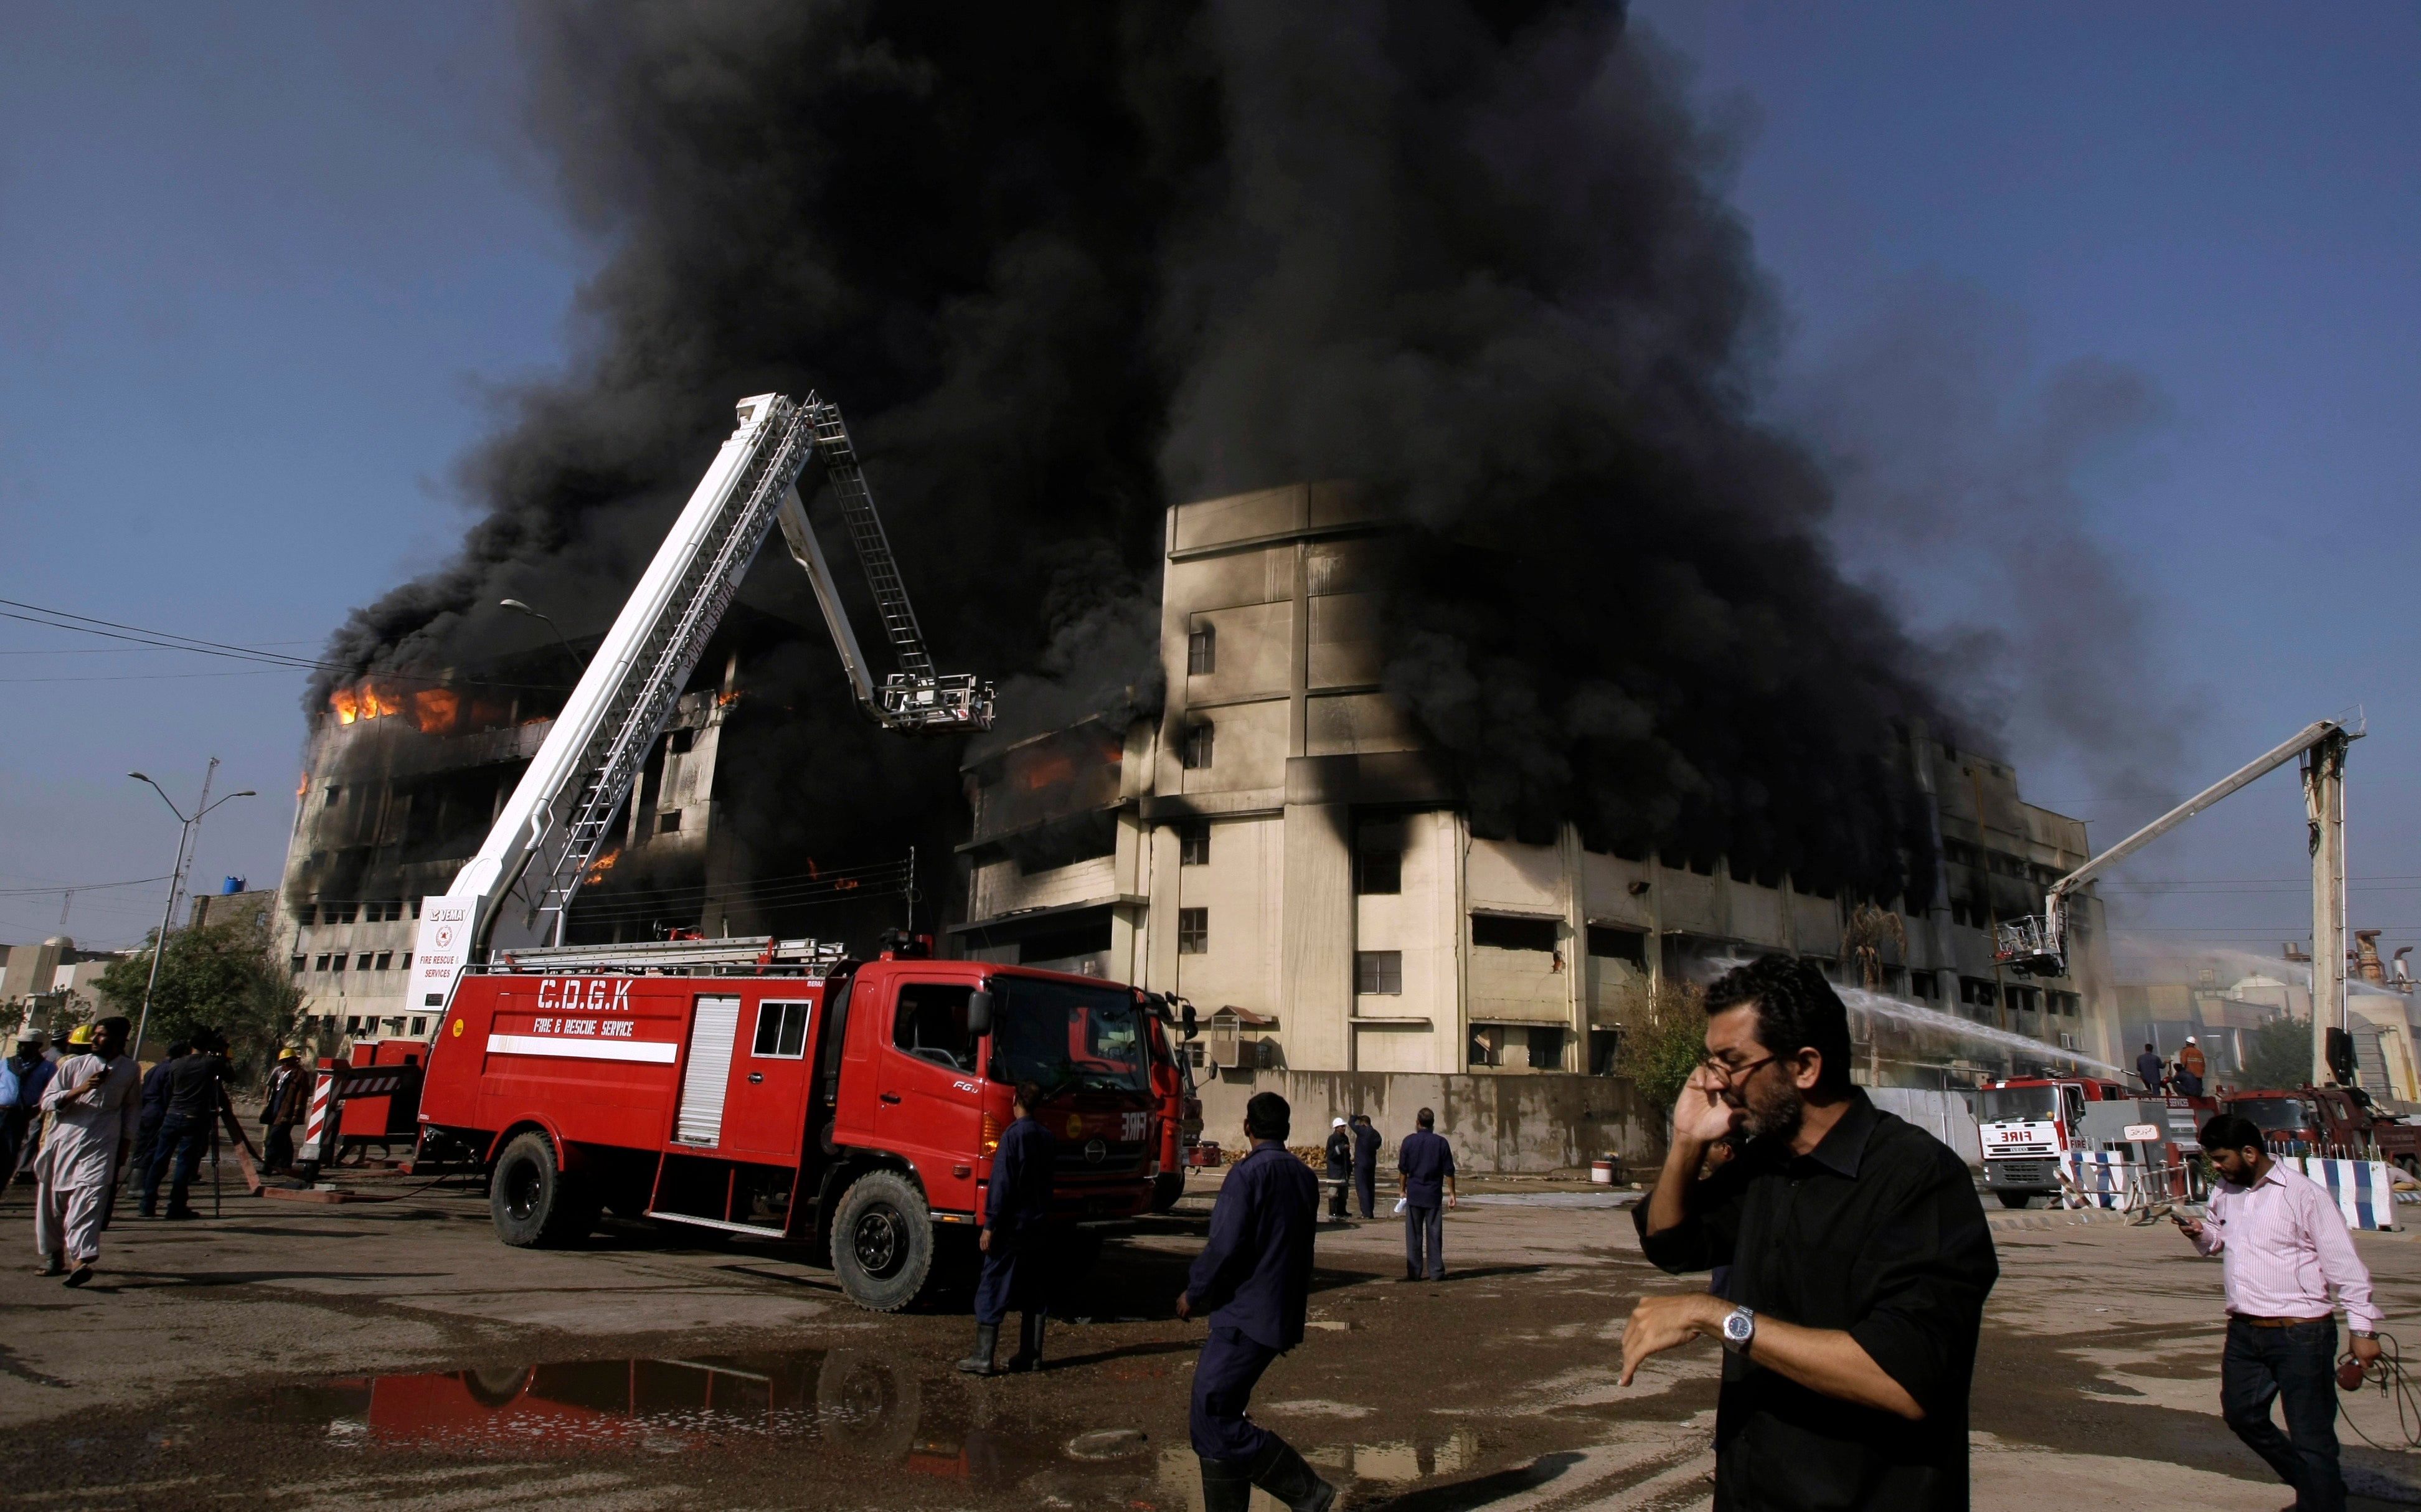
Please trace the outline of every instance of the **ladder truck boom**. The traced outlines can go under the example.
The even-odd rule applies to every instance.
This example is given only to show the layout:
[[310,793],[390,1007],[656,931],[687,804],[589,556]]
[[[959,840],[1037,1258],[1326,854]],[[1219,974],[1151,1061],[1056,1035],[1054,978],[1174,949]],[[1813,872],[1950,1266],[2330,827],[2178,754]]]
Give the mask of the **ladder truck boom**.
[[2065,974],[2069,896],[2115,865],[2226,797],[2316,747],[2357,738],[2362,732],[2334,719],[2312,723],[2286,741],[2198,793],[2050,885],[2046,894],[2043,913],[2003,923],[1994,944],[1996,961],[2027,975]]
[[[937,676],[838,410],[811,393],[801,402],[772,393],[740,401],[737,423],[611,627],[484,841],[442,897],[424,900],[412,986],[425,1007],[442,1006],[472,957],[494,943],[559,944],[570,903],[604,845],[639,772],[764,538],[778,519],[791,552],[805,568],[860,706],[882,727],[902,734],[945,734],[991,727],[993,690],[972,675]],[[835,488],[900,670],[875,686],[805,513],[797,482],[809,459],[820,456]]]

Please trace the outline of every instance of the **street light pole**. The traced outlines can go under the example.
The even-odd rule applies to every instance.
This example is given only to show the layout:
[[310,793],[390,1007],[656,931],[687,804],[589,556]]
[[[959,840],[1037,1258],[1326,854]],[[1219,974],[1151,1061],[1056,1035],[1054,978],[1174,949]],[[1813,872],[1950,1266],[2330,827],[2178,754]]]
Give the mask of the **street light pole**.
[[155,937],[150,966],[132,1052],[139,1059],[177,898],[181,889],[201,819],[218,805],[235,798],[257,796],[255,790],[244,790],[226,795],[214,803],[209,800],[209,790],[221,759],[213,756],[209,761],[196,811],[188,818],[156,782],[138,771],[127,775],[150,786],[180,821],[180,845],[160,929]]
[[499,600],[499,606],[539,620],[547,625],[576,669],[576,676],[585,676],[587,664],[578,654],[553,619],[519,599],[507,598]]

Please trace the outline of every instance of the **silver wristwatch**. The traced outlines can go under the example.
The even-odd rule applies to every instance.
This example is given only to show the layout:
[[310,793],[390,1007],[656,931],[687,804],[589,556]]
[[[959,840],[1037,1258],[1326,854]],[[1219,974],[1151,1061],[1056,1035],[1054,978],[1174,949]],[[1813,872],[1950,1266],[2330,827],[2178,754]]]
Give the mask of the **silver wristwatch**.
[[1749,1306],[1740,1305],[1726,1316],[1722,1325],[1722,1342],[1726,1350],[1735,1354],[1743,1353],[1753,1340],[1756,1329],[1756,1314]]

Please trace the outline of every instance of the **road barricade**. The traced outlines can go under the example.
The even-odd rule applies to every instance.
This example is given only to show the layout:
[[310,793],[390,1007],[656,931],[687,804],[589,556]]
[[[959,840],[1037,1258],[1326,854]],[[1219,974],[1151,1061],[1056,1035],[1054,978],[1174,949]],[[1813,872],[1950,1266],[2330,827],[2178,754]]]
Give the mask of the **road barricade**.
[[2392,1172],[2386,1161],[2289,1155],[2274,1158],[2324,1187],[2335,1199],[2350,1228],[2365,1230],[2390,1230],[2398,1227]]

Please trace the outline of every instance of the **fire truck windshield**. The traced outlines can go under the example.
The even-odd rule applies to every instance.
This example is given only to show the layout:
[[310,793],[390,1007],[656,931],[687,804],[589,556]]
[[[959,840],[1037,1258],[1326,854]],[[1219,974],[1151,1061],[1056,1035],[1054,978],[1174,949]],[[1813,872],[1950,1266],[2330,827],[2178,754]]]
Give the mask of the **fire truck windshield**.
[[2318,1123],[2312,1104],[2299,1098],[2256,1098],[2238,1100],[2231,1105],[2231,1111],[2247,1118],[2266,1133],[2316,1128]]
[[2018,1121],[2047,1121],[2054,1119],[2058,1089],[2050,1085],[1992,1088],[1980,1090],[1977,1095],[1977,1118],[1980,1123]]
[[998,1082],[1039,1082],[1049,1094],[1072,1087],[1087,1090],[1150,1092],[1149,1053],[1139,1005],[1130,991],[1018,977],[994,977],[990,984],[995,1001],[992,1077]]

